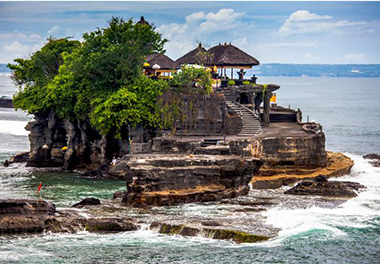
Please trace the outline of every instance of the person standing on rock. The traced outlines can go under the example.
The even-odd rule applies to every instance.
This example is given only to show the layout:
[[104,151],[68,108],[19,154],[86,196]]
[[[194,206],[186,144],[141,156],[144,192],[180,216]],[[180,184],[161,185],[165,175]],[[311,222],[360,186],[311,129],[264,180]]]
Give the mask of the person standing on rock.
[[114,167],[116,165],[117,161],[116,157],[114,155],[111,163]]

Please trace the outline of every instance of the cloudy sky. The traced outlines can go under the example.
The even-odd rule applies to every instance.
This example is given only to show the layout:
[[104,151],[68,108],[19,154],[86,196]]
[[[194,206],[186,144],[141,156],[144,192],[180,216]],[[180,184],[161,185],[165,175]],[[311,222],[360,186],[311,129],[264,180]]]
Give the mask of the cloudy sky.
[[230,42],[257,58],[261,63],[323,63],[336,64],[359,63],[380,63],[380,2],[0,2],[0,63],[7,63],[18,57],[26,58],[42,46],[48,36],[63,37],[69,36],[80,40],[83,33],[94,30],[98,27],[105,27],[108,20],[113,16],[120,16],[138,21],[141,15],[155,26],[170,42],[166,44],[167,56],[176,59],[195,47],[199,41],[210,47],[219,43]]

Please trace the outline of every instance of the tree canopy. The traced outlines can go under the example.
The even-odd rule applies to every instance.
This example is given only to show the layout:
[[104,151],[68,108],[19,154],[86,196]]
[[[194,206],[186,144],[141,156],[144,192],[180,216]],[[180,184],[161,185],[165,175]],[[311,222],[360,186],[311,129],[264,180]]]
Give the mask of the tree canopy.
[[[135,23],[131,20],[125,21],[121,18],[113,18],[108,22],[108,27],[84,34],[82,43],[72,40],[50,38],[42,49],[33,54],[30,59],[16,59],[14,64],[7,65],[13,72],[13,78],[20,88],[18,93],[14,97],[15,108],[19,108],[33,114],[42,113],[47,110],[52,110],[63,118],[73,120],[82,120],[89,119],[94,126],[102,132],[107,132],[111,131],[109,116],[111,109],[115,111],[111,116],[121,117],[122,111],[117,114],[116,110],[134,111],[135,115],[128,115],[129,119],[120,118],[120,124],[113,123],[115,129],[128,122],[132,124],[143,123],[151,124],[155,118],[153,97],[159,95],[165,87],[162,82],[154,83],[143,78],[147,78],[142,75],[142,67],[145,57],[152,53],[164,51],[163,46],[166,41],[151,25]],[[119,102],[118,107],[114,107],[115,102]]]
[[[162,127],[165,123],[162,119],[163,115],[157,100],[168,87],[169,83],[162,80],[152,80],[143,75],[142,67],[146,56],[155,53],[163,53],[166,40],[149,24],[135,23],[131,20],[125,21],[121,18],[113,18],[109,22],[107,27],[84,34],[82,42],[65,38],[61,39],[49,38],[44,46],[28,59],[16,59],[14,64],[7,65],[13,72],[12,78],[19,86],[19,91],[13,97],[15,108],[25,110],[32,114],[39,114],[51,110],[63,119],[76,120],[87,120],[103,135],[110,133],[119,138],[123,136],[121,131],[127,126],[135,127],[140,124],[145,126]],[[208,70],[186,67],[180,73],[176,74],[170,84],[185,87],[190,88],[196,82],[198,91],[208,95],[211,91],[211,77]]]

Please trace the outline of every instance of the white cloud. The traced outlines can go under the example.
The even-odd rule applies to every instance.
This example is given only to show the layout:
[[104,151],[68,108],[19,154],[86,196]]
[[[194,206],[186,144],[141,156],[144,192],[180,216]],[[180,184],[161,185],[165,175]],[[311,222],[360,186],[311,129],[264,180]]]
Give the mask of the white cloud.
[[202,31],[217,31],[231,29],[236,27],[236,22],[237,20],[245,15],[245,13],[242,13],[236,12],[232,9],[221,9],[216,13],[210,12],[206,15],[205,20],[200,26]]
[[13,61],[14,59],[19,58],[27,58],[31,56],[34,52],[40,49],[43,45],[43,39],[37,40],[37,36],[33,36],[25,39],[20,38],[7,43],[0,43],[0,56],[0,63],[8,63]]
[[201,11],[202,12],[196,12],[191,14],[186,17],[186,21],[189,22],[198,21],[203,19],[207,16],[206,15],[205,13]]
[[319,32],[331,32],[331,30],[336,29],[342,28],[346,27],[359,26],[367,24],[366,22],[351,22],[346,20],[338,21],[331,21],[332,17],[327,15],[320,15],[310,12],[306,10],[300,10],[291,14],[281,27],[278,32],[280,35],[285,36],[300,34],[305,34]]
[[15,41],[9,45],[5,45],[4,48],[5,51],[13,52],[17,51],[21,51],[23,47],[18,41]]
[[248,43],[248,42],[246,37],[242,37],[244,38],[241,38],[233,40],[234,45],[239,45],[237,46],[243,47],[249,44]]
[[262,44],[262,46],[267,47],[317,47],[318,45],[316,43],[312,42],[280,42],[278,43],[270,43]]
[[308,12],[310,11],[304,10],[298,10],[290,15],[290,16],[287,20],[287,22],[296,21],[300,21],[317,20],[326,19],[330,19],[333,17],[326,15],[320,15],[313,13]]
[[350,53],[345,55],[345,59],[349,61],[349,62],[358,63],[362,63],[367,61],[366,55],[364,53],[360,53],[356,54]]
[[30,38],[33,40],[41,40],[41,36],[38,34],[34,34],[34,33],[30,35]]
[[59,26],[54,26],[49,30],[48,29],[47,34],[50,35],[48,36],[53,35],[59,32],[60,28]]
[[163,24],[156,29],[166,38],[170,40],[165,46],[169,56],[175,59],[181,56],[186,52],[194,48],[197,40],[198,41],[206,42],[212,39],[216,40],[212,42],[220,42],[219,34],[220,30],[226,33],[228,32],[228,36],[224,37],[222,41],[231,41],[232,37],[237,38],[229,31],[238,28],[243,28],[243,23],[239,20],[246,14],[242,12],[236,12],[232,9],[221,9],[216,12],[212,12],[206,13],[202,11],[193,13],[187,16],[183,24],[179,23]]

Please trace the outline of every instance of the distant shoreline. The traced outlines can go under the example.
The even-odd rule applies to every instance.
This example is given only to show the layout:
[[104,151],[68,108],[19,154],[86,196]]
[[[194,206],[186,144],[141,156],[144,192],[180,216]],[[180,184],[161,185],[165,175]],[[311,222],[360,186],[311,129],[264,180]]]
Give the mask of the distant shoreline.
[[[380,78],[380,64],[292,64],[270,63],[264,63],[246,71],[246,76],[251,76],[254,74],[258,77],[347,77],[370,78]],[[6,67],[6,64],[0,64],[0,75],[9,74],[12,72]]]

